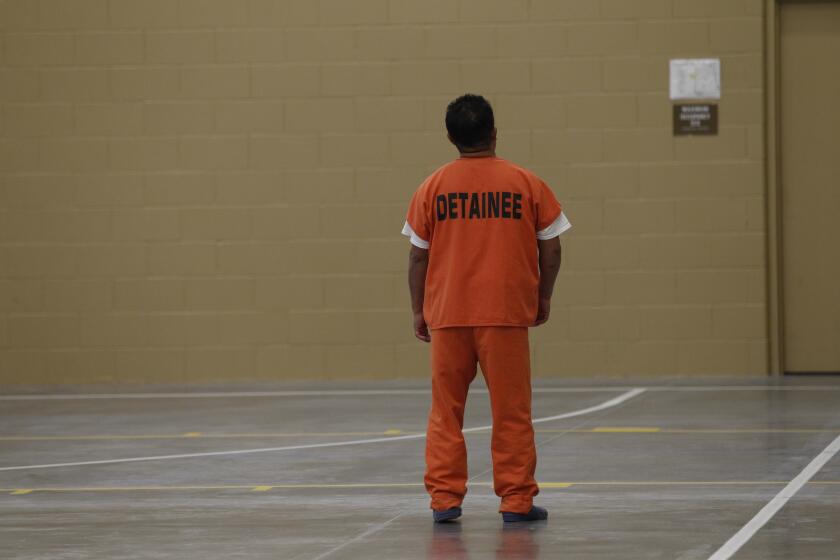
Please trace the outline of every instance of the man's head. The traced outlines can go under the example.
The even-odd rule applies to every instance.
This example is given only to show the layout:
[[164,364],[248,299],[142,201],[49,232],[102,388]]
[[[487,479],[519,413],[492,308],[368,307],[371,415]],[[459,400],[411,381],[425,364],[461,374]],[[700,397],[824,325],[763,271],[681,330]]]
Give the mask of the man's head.
[[492,107],[483,96],[471,94],[466,94],[457,98],[448,105],[445,119],[446,127],[450,141],[463,153],[477,152],[494,149],[496,132]]

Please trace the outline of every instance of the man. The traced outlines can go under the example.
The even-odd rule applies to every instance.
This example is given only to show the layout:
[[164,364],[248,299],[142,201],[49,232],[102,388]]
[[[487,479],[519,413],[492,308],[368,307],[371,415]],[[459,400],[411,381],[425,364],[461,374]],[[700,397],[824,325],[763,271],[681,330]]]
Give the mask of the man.
[[495,156],[497,134],[491,105],[481,96],[468,94],[455,99],[447,108],[445,121],[449,139],[459,151],[460,157],[438,169],[426,179],[413,196],[402,233],[410,238],[409,281],[416,338],[432,344],[432,402],[427,431],[425,485],[430,495],[434,521],[445,522],[459,517],[468,479],[466,448],[462,432],[464,411],[468,388],[480,364],[489,391],[493,418],[492,451],[495,493],[501,498],[500,512],[505,522],[545,520],[548,512],[532,503],[539,489],[535,481],[536,453],[532,423],[528,328],[548,321],[553,287],[560,266],[561,250],[558,236],[571,227],[552,191],[535,174]]

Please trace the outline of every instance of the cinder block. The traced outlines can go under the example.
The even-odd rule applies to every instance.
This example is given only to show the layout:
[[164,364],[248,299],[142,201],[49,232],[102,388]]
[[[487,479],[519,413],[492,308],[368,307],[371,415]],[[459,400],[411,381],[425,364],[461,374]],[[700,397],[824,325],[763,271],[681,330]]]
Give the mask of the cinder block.
[[[309,61],[352,60],[354,56],[354,28],[349,27],[292,27],[284,29],[286,59],[292,61]],[[347,10],[353,10],[355,4],[343,3]]]
[[325,376],[325,362],[326,346],[320,345],[289,345],[287,356],[288,360],[280,375],[284,378],[299,379],[310,379]]
[[[285,243],[265,243],[226,242],[217,244],[217,273],[233,275],[269,274],[287,274],[292,272],[289,262],[295,262],[288,257],[293,253]],[[295,271],[305,268],[295,265]]]
[[285,344],[288,340],[289,335],[287,314],[278,312],[268,313],[257,313],[226,313],[219,316],[219,328],[221,340],[226,344],[237,345],[245,345],[268,344],[272,345]]
[[395,236],[384,240],[366,240],[358,241],[358,259],[353,270],[369,274],[383,274],[404,273],[407,268],[407,258],[408,248],[405,238],[401,236]]
[[212,348],[187,348],[185,377],[192,381],[206,380],[204,381],[239,379],[247,380],[254,377],[256,370],[256,351],[251,347],[216,347]]
[[290,340],[292,344],[350,344],[359,342],[359,321],[356,313],[341,311],[290,311],[289,316]]
[[[604,215],[605,231],[609,233],[665,233],[675,231],[676,226],[675,222],[675,205],[672,200],[609,200],[604,203]],[[676,223],[680,224],[680,230],[685,231],[679,215],[676,216]]]
[[145,102],[142,106],[144,131],[148,134],[205,133],[213,131],[214,127],[214,106],[211,102],[173,101]]
[[72,65],[74,53],[74,36],[70,33],[44,33],[31,32],[27,33],[6,33],[4,44],[4,59],[7,64],[14,66],[49,66]]
[[[355,29],[355,44],[356,60],[379,61],[420,59],[424,56],[425,46],[424,32],[422,28],[414,26],[401,27],[393,26],[386,27],[364,27]],[[428,6],[428,3],[418,3],[411,1],[413,5],[420,6]],[[454,6],[452,2],[447,3]]]
[[75,204],[81,207],[98,207],[105,208],[138,206],[143,204],[143,176],[138,173],[112,173],[94,172],[94,173],[75,175],[73,183],[68,186],[72,187]]
[[70,256],[70,262],[75,262],[75,273],[79,275],[100,276],[113,276],[117,275],[134,276],[145,274],[147,270],[147,253],[145,245],[131,245],[125,244],[115,245],[104,244],[100,245],[88,245],[76,247],[74,251],[64,249],[65,253]]
[[312,168],[317,166],[319,153],[319,138],[313,135],[250,135],[249,140],[249,168],[259,170],[284,170],[288,168]]
[[40,140],[40,167],[41,171],[66,172],[84,172],[102,169],[103,163],[108,161],[108,145],[107,140],[100,138],[66,137],[50,137]]
[[390,136],[390,160],[397,165],[417,165],[430,162],[435,162],[440,165],[447,161],[452,159],[453,148],[443,134],[430,132],[424,133],[395,133]]
[[22,211],[18,210],[9,212],[0,212],[0,238],[5,243],[34,243],[46,241],[45,228],[47,213],[39,210],[29,211]]
[[742,375],[748,370],[750,363],[749,359],[751,347],[751,343],[743,341],[683,341],[679,343],[678,352],[678,373],[690,375]]
[[233,277],[215,276],[204,278],[188,278],[184,280],[185,303],[187,308],[193,310],[251,310],[255,308],[255,279],[250,277]]
[[217,27],[222,26],[231,27],[248,25],[249,21],[248,5],[241,0],[178,0],[179,23],[184,27]]
[[259,240],[272,240],[310,238],[319,237],[321,223],[319,207],[312,205],[302,206],[297,205],[285,207],[270,207],[253,209],[251,215],[253,227],[253,238]]
[[[139,67],[113,67],[103,72],[105,92],[110,91],[113,99],[145,101],[156,100],[170,100],[176,98],[180,95],[180,83],[179,68],[174,66],[143,66]],[[61,84],[56,83],[54,87],[58,88]],[[87,72],[97,72],[92,69]]]
[[612,375],[632,375],[649,376],[654,375],[673,376],[677,370],[679,342],[675,341],[643,341],[619,342],[609,342],[606,347],[607,357],[607,372]]
[[422,99],[414,99],[387,97],[359,97],[354,99],[355,129],[362,132],[418,131],[423,129],[424,113],[424,105]]
[[380,309],[392,307],[395,297],[395,284],[392,277],[387,275],[343,275],[324,278],[325,308],[332,309],[349,310]]
[[389,160],[388,137],[382,134],[325,134],[320,138],[321,164],[330,167],[362,165],[385,165]]
[[221,339],[219,323],[220,321],[218,313],[171,313],[151,314],[147,316],[148,340],[148,345],[161,347],[186,346],[190,347],[216,345],[226,343]]
[[2,112],[2,125],[4,133],[8,136],[20,137],[43,136],[64,136],[71,135],[73,131],[73,106],[68,104],[46,104],[17,103],[13,104],[4,104]]
[[175,171],[177,172],[149,173],[143,175],[142,199],[145,204],[153,206],[202,206],[212,204],[215,199],[215,188],[213,175],[209,173]]
[[194,241],[206,241],[215,240],[219,241],[244,240],[251,238],[251,214],[247,208],[191,208],[181,210],[180,214],[183,239]]
[[113,239],[113,221],[111,212],[102,210],[56,210],[46,212],[44,216],[44,239],[49,242],[64,243],[85,243],[106,242]]
[[253,97],[262,98],[305,97],[318,95],[320,86],[320,67],[315,64],[285,64],[283,65],[254,65],[251,69],[251,93]]
[[44,380],[48,381],[46,365],[46,354],[42,349],[32,350],[19,350],[9,349],[3,351],[3,360],[0,360],[0,377],[4,384],[33,384]]
[[334,100],[319,99],[315,100],[298,100],[285,102],[285,129],[292,133],[323,132],[350,132],[354,129],[355,121],[355,114],[353,101],[348,99]]
[[395,371],[394,376],[401,378],[427,378],[431,374],[430,351],[430,346],[419,341],[415,340],[413,342],[394,346],[395,360]]
[[537,23],[498,26],[495,30],[496,55],[503,58],[559,57],[564,55],[567,49],[567,29],[565,25],[554,23],[543,24]]
[[273,346],[259,346],[256,350],[256,377],[263,379],[278,379],[285,378],[288,374],[289,357],[289,345],[275,345]]
[[731,90],[750,89],[758,89],[762,87],[763,83],[763,66],[762,62],[763,58],[761,53],[748,53],[744,54],[738,54],[721,56],[721,81],[727,89]]
[[603,274],[596,272],[585,272],[562,270],[555,286],[554,297],[555,301],[573,302],[580,305],[599,305],[604,303],[605,297],[605,280]]
[[185,308],[185,285],[186,279],[171,278],[115,278],[113,287],[114,297],[114,310],[119,311],[140,311],[144,312],[157,311],[178,311]]
[[469,26],[461,24],[456,26],[440,26],[425,28],[425,57],[437,59],[454,59],[459,60],[481,58],[493,58],[497,56],[496,47],[496,36],[494,26]]
[[144,42],[143,33],[123,30],[119,32],[98,32],[80,33],[75,36],[75,65],[108,65],[131,64],[142,64],[144,60]]
[[536,377],[579,377],[583,375],[603,375],[607,368],[607,361],[606,342],[564,342],[562,343],[548,343],[535,345],[532,367],[532,374]]
[[751,18],[747,19],[722,19],[710,21],[710,47],[715,52],[739,53],[756,52],[761,52],[763,48],[763,21],[759,18]]
[[7,0],[0,5],[0,29],[7,30],[26,28],[30,29],[39,27],[39,4],[30,0]]
[[738,1],[724,0],[706,0],[703,2],[698,2],[690,0],[673,0],[673,14],[675,17],[700,18],[718,18],[749,15],[747,7],[749,3],[743,0]]
[[285,273],[294,272],[298,274],[337,274],[359,272],[358,254],[360,242],[353,240],[318,240],[297,240],[291,241],[286,245],[289,261],[295,263],[295,271],[284,270]]
[[94,349],[86,348],[80,349],[56,350],[45,352],[45,364],[46,370],[44,378],[37,381],[41,383],[73,384],[114,382],[117,378],[115,368],[115,352],[110,349]]
[[284,132],[283,108],[284,104],[279,101],[220,101],[215,103],[212,110],[215,116],[215,130],[220,133],[260,133],[275,134]]
[[252,26],[273,26],[278,27],[304,25],[316,25],[319,20],[319,3],[311,0],[286,0],[282,2],[275,0],[248,0],[248,10],[251,17],[250,21]]
[[320,276],[260,276],[255,279],[256,295],[256,304],[258,308],[272,310],[315,310],[324,307],[324,277]]
[[600,22],[596,23],[578,23],[568,26],[568,53],[576,55],[625,55],[636,52],[639,48],[641,32],[635,22]]
[[670,18],[672,14],[671,0],[602,0],[601,5],[601,16],[606,19],[632,19],[659,18]]
[[51,314],[44,314],[40,315],[11,315],[6,318],[8,331],[8,343],[11,347],[19,349],[30,348],[45,348],[73,347],[78,346],[80,341],[79,317],[74,314],[65,315]]
[[107,381],[132,380],[141,380],[148,383],[169,383],[187,380],[184,376],[186,358],[184,349],[156,348],[145,348],[141,349],[118,349],[114,351],[115,364],[113,377]]
[[212,136],[180,136],[178,145],[179,169],[202,170],[231,170],[248,168],[248,147],[249,137],[245,135],[227,135],[223,136],[216,135]]
[[538,92],[560,93],[571,92],[581,93],[586,92],[597,92],[602,90],[602,61],[595,58],[565,58],[563,59],[537,59],[532,61],[532,69],[533,91]]
[[[618,198],[627,198],[639,196],[639,177],[638,168],[633,165],[570,165],[568,169],[567,180],[557,185],[559,200],[564,203],[564,197],[590,199],[595,197]],[[569,204],[572,214],[579,207],[579,201]],[[600,200],[596,200],[599,205],[603,204]]]
[[147,316],[138,314],[124,315],[90,314],[83,314],[79,320],[79,345],[83,347],[141,347],[148,344],[147,333],[148,333]]
[[640,167],[641,191],[644,196],[691,197],[732,197],[758,195],[763,191],[762,178],[763,169],[761,165],[749,162],[735,161],[731,162],[718,162],[686,163],[655,165],[644,165]]
[[554,20],[568,21],[596,19],[600,17],[600,3],[589,0],[532,0],[530,10],[531,19],[535,21]]
[[329,346],[325,347],[325,372],[330,378],[339,379],[345,378],[354,379],[390,379],[396,375],[396,365],[394,349],[392,345],[379,344],[375,345],[351,345]]
[[645,339],[669,340],[678,339],[707,339],[711,337],[712,331],[712,317],[711,310],[708,306],[690,307],[670,306],[672,307],[644,307],[638,311],[641,327],[641,336]]
[[491,61],[461,62],[461,85],[463,90],[491,93],[513,93],[530,91],[531,87],[530,66],[527,62],[519,60],[508,61],[502,60]]
[[140,135],[143,131],[143,106],[137,103],[100,103],[96,104],[79,104],[75,105],[74,126],[74,132],[79,135],[105,136],[122,135]]
[[244,206],[259,206],[265,204],[278,204],[286,201],[285,182],[283,173],[279,171],[267,171],[263,172],[246,171],[242,172],[224,172],[215,174],[216,190],[216,198],[219,205]]
[[716,266],[730,268],[742,266],[759,268],[765,266],[765,238],[763,232],[757,233],[738,234],[704,235],[709,248],[709,260],[710,266]]
[[742,198],[733,198],[724,198],[685,200],[677,200],[676,205],[676,219],[677,229],[682,232],[722,232],[743,231],[747,230],[747,220],[746,201]]
[[640,265],[647,270],[666,270],[700,268],[712,266],[712,258],[708,240],[702,235],[685,235],[664,234],[660,235],[643,235],[640,240]]
[[633,304],[664,305],[676,303],[675,290],[675,274],[666,270],[660,272],[610,272],[605,274],[605,303],[610,305],[621,304]]
[[696,137],[679,138],[680,142],[675,142],[675,155],[676,159],[694,161],[712,159],[741,159],[747,155],[747,130],[743,127],[731,127],[725,126],[720,129],[718,136]]
[[102,28],[107,26],[108,22],[107,0],[77,0],[70,4],[61,0],[42,0],[38,3],[40,7],[38,21],[39,27],[47,28],[74,29],[83,29]]
[[217,60],[222,63],[263,62],[269,63],[282,61],[284,57],[284,37],[281,30],[275,28],[263,29],[250,28],[246,29],[224,29],[216,31],[216,46]]
[[643,21],[638,24],[639,42],[639,49],[643,54],[660,53],[672,55],[678,53],[682,56],[700,56],[710,48],[709,31],[709,23],[705,21],[683,21],[663,20],[661,21]]
[[145,33],[145,60],[147,64],[207,64],[215,61],[215,36],[212,30],[174,30],[172,31],[154,31]]
[[743,339],[763,340],[766,336],[767,330],[766,306],[762,304],[757,305],[719,306],[712,307],[713,337],[724,340]]
[[389,0],[388,5],[389,22],[418,24],[423,23],[439,23],[454,22],[458,20],[458,3],[450,0],[428,0],[424,2],[417,2],[413,0]]
[[214,243],[186,243],[182,244],[151,245],[148,248],[148,271],[155,275],[177,275],[210,274],[216,271],[216,252]]
[[145,0],[141,3],[134,0],[109,0],[108,13],[111,26],[119,28],[139,28],[148,29],[171,28],[178,26],[178,3],[171,0]]
[[529,5],[529,0],[459,0],[459,11],[461,18],[471,21],[503,22],[520,21],[528,20]]
[[637,126],[637,103],[634,95],[611,94],[603,95],[569,96],[566,100],[569,126],[575,128],[627,128]]
[[638,128],[609,129],[603,130],[604,152],[605,161],[618,162],[666,162],[674,160],[674,139],[671,130],[663,128]]
[[37,277],[30,277],[28,278],[12,278],[0,279],[0,311],[12,313],[30,313],[44,310],[44,280]]
[[[176,138],[172,136],[157,136],[155,137],[141,137],[125,138],[113,137],[108,139],[107,146],[108,153],[107,160],[99,160],[98,164],[94,165],[92,161],[86,164],[88,168],[101,168],[104,161],[108,161],[108,168],[112,170],[125,171],[162,171],[175,169],[178,164],[177,159],[178,147]],[[88,156],[91,160],[95,159],[96,155],[92,154]]]
[[172,241],[180,238],[180,223],[177,210],[171,209],[144,209],[118,209],[113,212],[114,232],[114,239],[121,242],[126,241],[138,242],[143,241]]
[[676,291],[677,303],[686,304],[726,304],[731,303],[744,304],[765,302],[765,275],[763,270],[759,268],[740,268],[736,269],[716,268],[703,270],[681,271],[676,272]]
[[180,71],[181,79],[181,97],[189,99],[213,99],[246,98],[250,96],[251,78],[249,67],[243,65],[233,66],[222,66],[183,66]]
[[639,309],[634,307],[580,307],[574,306],[570,308],[569,319],[569,340],[578,341],[600,341],[607,340],[611,341],[636,340],[640,338],[641,329]]
[[401,168],[361,168],[356,170],[356,190],[354,200],[361,203],[368,202],[395,203],[403,204],[405,209],[411,197],[427,175],[425,168],[415,167]]
[[454,61],[419,61],[402,63],[392,67],[392,94],[399,95],[415,95],[439,94],[456,95],[465,84],[461,85],[459,63]]
[[7,172],[25,172],[23,171],[35,172],[44,171],[39,161],[41,140],[33,138],[31,139],[18,139],[12,140],[0,139],[0,171]]
[[559,133],[555,131],[542,131],[536,130],[532,132],[532,156],[535,161],[590,163],[603,161],[603,135],[600,130],[572,129],[566,129],[564,133]]
[[69,67],[71,68],[43,68],[40,73],[41,86],[40,91],[40,98],[45,101],[68,102],[104,102],[111,101],[115,98],[109,90],[109,69],[100,68]]
[[[371,64],[341,64],[326,64],[322,66],[321,87],[322,94],[328,96],[369,95],[384,95],[390,92],[390,70],[388,65],[383,63]],[[322,100],[318,103],[322,105],[327,102]]]
[[7,101],[31,101],[40,97],[40,71],[36,68],[13,68],[8,67],[0,69],[0,100]]
[[641,78],[640,57],[623,57],[621,58],[612,58],[603,60],[603,90],[608,91],[631,92],[640,90],[641,86]]

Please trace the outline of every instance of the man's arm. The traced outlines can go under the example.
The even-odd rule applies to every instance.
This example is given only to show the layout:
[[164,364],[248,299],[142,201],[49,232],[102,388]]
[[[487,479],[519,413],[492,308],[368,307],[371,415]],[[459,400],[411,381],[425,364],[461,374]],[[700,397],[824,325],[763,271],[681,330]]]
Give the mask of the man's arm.
[[423,316],[423,311],[425,283],[428,265],[428,250],[411,245],[409,256],[409,266],[408,277],[411,300],[415,336],[422,341],[427,342],[432,341],[429,332]]
[[548,321],[550,310],[550,303],[556,278],[560,268],[561,262],[561,245],[558,237],[546,240],[538,240],[540,280],[539,283],[539,303],[537,316],[535,322],[535,327]]

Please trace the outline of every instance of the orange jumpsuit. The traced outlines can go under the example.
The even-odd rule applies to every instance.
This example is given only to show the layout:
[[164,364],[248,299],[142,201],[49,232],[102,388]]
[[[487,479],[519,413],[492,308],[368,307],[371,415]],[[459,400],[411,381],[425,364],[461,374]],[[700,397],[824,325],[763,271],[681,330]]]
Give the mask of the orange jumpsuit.
[[539,489],[535,481],[536,453],[531,417],[531,396],[528,327],[534,324],[537,312],[539,276],[536,233],[553,224],[560,216],[562,208],[547,185],[531,172],[495,156],[471,158],[464,156],[438,169],[418,188],[411,201],[406,221],[413,235],[428,244],[429,254],[423,314],[432,337],[432,402],[427,433],[425,486],[431,496],[431,509],[444,510],[461,505],[468,481],[466,448],[462,432],[464,410],[469,386],[480,364],[490,395],[493,420],[492,451],[495,493],[502,498],[500,510],[527,514]]

